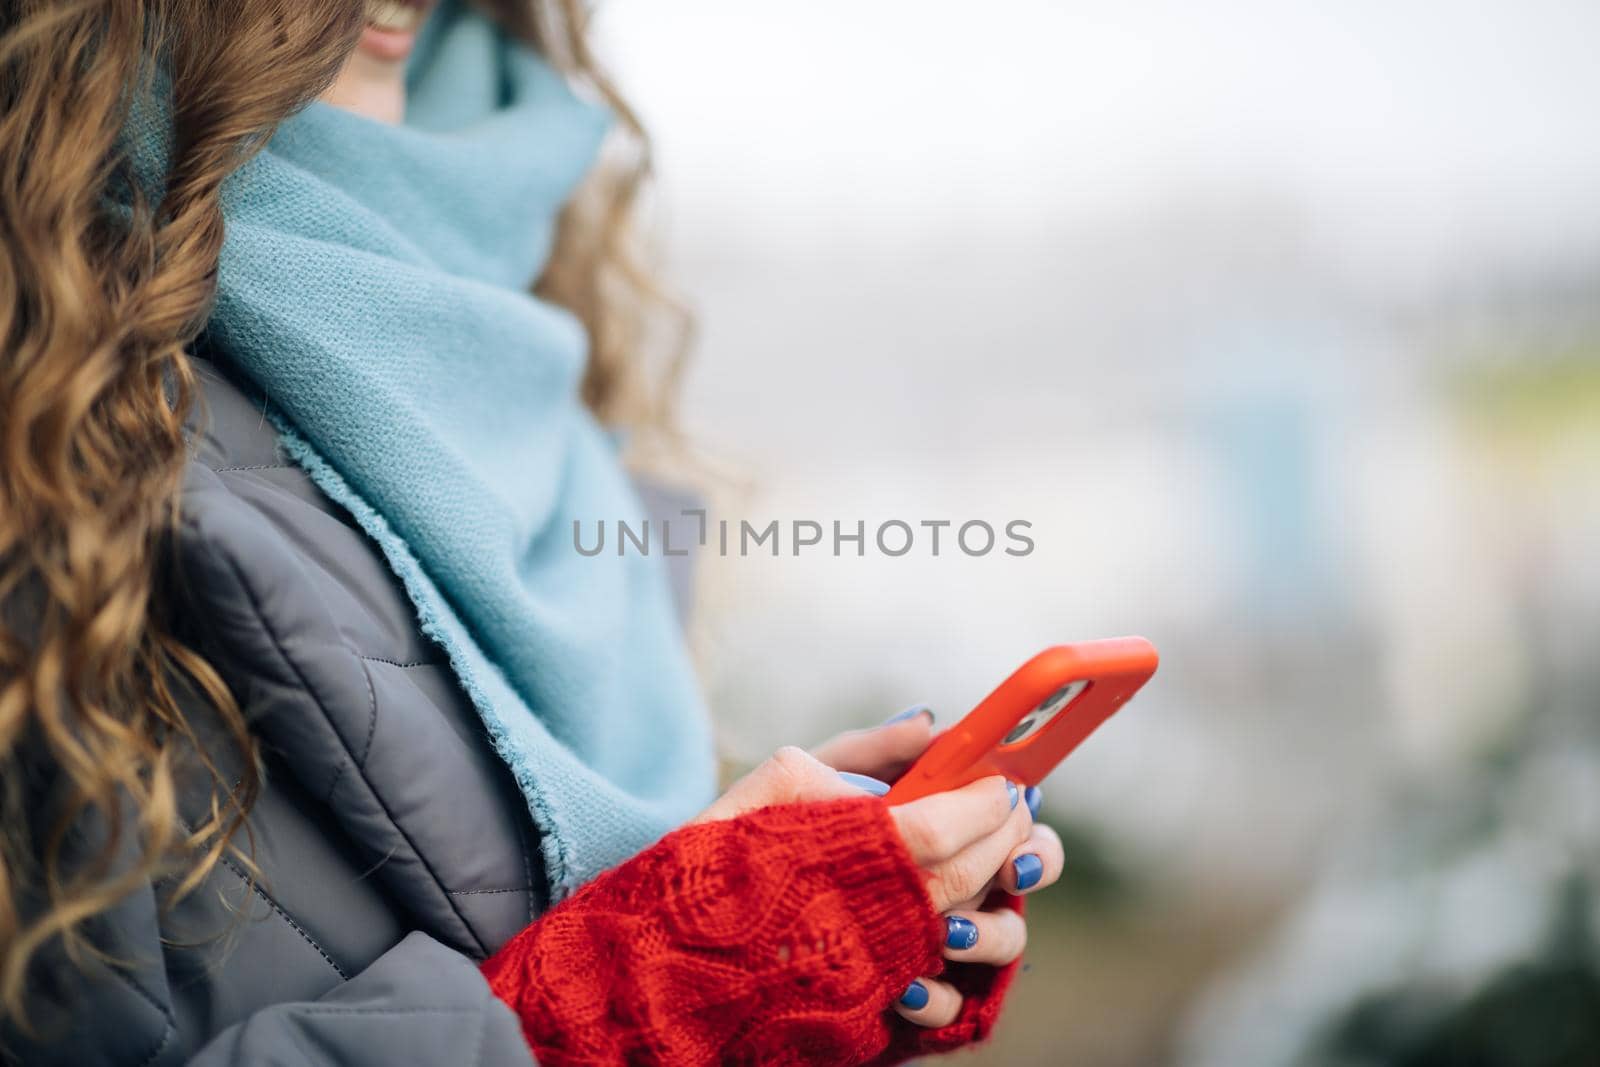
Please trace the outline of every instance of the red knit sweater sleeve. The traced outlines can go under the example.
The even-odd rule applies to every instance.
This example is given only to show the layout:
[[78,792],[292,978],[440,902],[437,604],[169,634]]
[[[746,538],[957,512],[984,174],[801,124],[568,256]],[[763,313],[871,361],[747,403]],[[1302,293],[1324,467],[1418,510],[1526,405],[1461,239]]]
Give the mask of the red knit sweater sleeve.
[[[913,1025],[895,1015],[891,1021],[891,1038],[885,1050],[869,1062],[875,1067],[896,1064],[915,1057],[946,1052],[987,1039],[997,1022],[1010,984],[1021,966],[1021,959],[1003,967],[965,963],[951,963],[940,958],[928,972],[951,984],[963,995],[962,1008],[955,1021],[940,1029],[930,1029]],[[1025,914],[1025,897],[1014,896],[996,889],[983,903],[983,909],[1007,908]]]
[[917,1053],[954,1047],[987,1033],[1012,968],[954,967],[947,976],[970,994],[960,1020],[936,1032],[913,1027],[888,1010],[913,978],[941,971],[943,926],[881,800],[866,798],[764,808],[736,819],[689,825],[592,882],[525,929],[482,965],[493,991],[518,1014],[530,1047],[543,1067],[571,1064],[830,1064],[892,1063]]

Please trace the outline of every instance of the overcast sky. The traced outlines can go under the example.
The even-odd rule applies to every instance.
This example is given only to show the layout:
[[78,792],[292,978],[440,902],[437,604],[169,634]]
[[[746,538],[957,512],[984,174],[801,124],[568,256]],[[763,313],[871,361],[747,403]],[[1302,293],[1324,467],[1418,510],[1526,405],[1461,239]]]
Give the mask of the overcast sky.
[[693,221],[757,218],[767,239],[844,211],[860,226],[925,228],[930,213],[1033,220],[1137,210],[1153,201],[1247,194],[1288,198],[1304,205],[1330,238],[1376,260],[1590,244],[1600,237],[1600,145],[1594,108],[1600,97],[1600,5],[1590,0],[1226,0],[992,0],[983,4],[945,0],[602,0],[599,19],[611,60],[658,133],[664,177],[674,212]]

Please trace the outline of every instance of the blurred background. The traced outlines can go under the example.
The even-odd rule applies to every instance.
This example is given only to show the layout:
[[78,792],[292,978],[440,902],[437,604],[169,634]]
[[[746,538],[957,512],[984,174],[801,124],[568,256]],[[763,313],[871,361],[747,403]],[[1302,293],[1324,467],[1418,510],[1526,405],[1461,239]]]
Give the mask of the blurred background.
[[703,331],[687,381],[683,423],[720,471],[712,515],[736,521],[1029,520],[1034,553],[703,559],[696,640],[727,756],[735,764],[927,701],[950,723],[1032,652],[1061,641],[1141,632],[1163,651],[1161,673],[1046,784],[1046,812],[1068,841],[1064,886],[1034,899],[1029,961],[995,1043],[965,1062],[1005,1064],[1600,1064],[1600,522],[1600,7],[1591,0],[1226,0],[1222,2],[604,0],[597,16],[603,51],[657,136],[667,273],[695,305]]

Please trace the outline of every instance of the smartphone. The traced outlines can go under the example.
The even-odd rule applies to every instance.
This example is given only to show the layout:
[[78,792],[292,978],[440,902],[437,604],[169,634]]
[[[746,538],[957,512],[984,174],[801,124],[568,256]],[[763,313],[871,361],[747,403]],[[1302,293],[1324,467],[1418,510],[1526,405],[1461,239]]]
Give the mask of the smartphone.
[[954,789],[986,776],[1001,775],[1022,785],[1036,785],[1147,682],[1158,666],[1158,653],[1147,639],[1131,636],[1050,647],[1027,661],[954,726],[939,734],[913,766],[893,785],[885,800],[894,805],[934,793]]

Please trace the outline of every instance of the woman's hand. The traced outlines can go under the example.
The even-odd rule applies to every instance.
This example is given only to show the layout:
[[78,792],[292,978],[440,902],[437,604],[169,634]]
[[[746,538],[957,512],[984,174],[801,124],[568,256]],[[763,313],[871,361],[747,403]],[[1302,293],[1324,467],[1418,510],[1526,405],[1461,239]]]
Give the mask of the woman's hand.
[[[1001,905],[984,909],[983,904],[997,888],[1018,897],[1052,885],[1060,876],[1065,858],[1059,837],[1049,826],[1033,823],[1031,813],[1021,816],[1027,823],[1023,838],[1007,852],[997,871],[978,893],[941,911],[946,921],[945,959],[954,962],[1005,966],[1019,958],[1027,942],[1026,921],[1016,908]],[[918,1025],[933,1028],[947,1026],[961,1014],[963,997],[950,982],[925,977],[914,982],[894,1007],[901,1016]],[[1037,790],[1030,790],[1031,810],[1037,811]],[[1030,804],[1019,804],[1017,812],[1029,812]]]
[[[950,961],[1005,966],[1018,958],[1026,947],[1027,929],[1023,916],[1009,906],[983,910],[982,905],[996,886],[1019,896],[1045,887],[1059,879],[1065,859],[1059,836],[1049,826],[1031,824],[1026,840],[1012,849],[996,876],[979,892],[943,912],[947,926],[945,956]],[[811,750],[818,759],[839,771],[870,776],[888,784],[898,779],[934,739],[934,714],[926,706],[916,706],[899,714],[880,727],[842,733]],[[949,983],[923,978],[909,990],[895,1009],[906,1019],[928,1027],[943,1027],[958,1016],[963,998]],[[1023,794],[1031,818],[1037,816],[1042,795],[1037,787],[1028,787]]]
[[[1031,838],[1034,827],[1027,806],[1018,802],[1019,792],[1001,776],[978,780],[960,789],[931,795],[888,810],[913,861],[927,874],[926,887],[936,911],[943,913],[981,898],[995,883],[1015,885],[1014,874],[1001,869]],[[693,822],[733,818],[767,806],[860,797],[862,789],[800,748],[784,747],[736,783]]]
[[[890,808],[869,800],[839,772],[798,748],[786,748],[741,779],[697,819],[580,888],[523,929],[481,965],[492,992],[516,1013],[535,1058],[621,1065],[648,1049],[650,1062],[711,1066],[726,1062],[763,1062],[804,1045],[809,1063],[896,1062],[980,1040],[994,1024],[1011,971],[988,966],[1014,960],[1023,942],[1019,916],[983,907],[987,891],[1031,888],[1018,874],[1038,869],[1037,887],[1060,871],[1059,842],[1036,831],[1025,797],[999,776]],[[948,959],[974,964],[930,978],[941,933]],[[881,1008],[911,983],[897,1010],[916,1026],[901,1025]]]
[[[1040,795],[1036,789],[1027,790],[1026,801],[1012,804],[1018,793],[1012,784],[999,777],[983,779],[953,792],[937,794],[889,809],[919,866],[928,867],[918,855],[939,856],[928,889],[946,923],[945,957],[949,961],[1002,966],[1015,962],[1026,946],[1026,925],[1023,916],[1009,906],[982,907],[996,888],[1018,896],[1046,887],[1059,879],[1065,860],[1061,841],[1050,827],[1033,822]],[[927,976],[912,983],[895,1007],[900,1016],[923,1027],[937,1028],[949,1025],[961,1014],[963,996],[951,983]],[[1008,804],[997,831],[982,833],[982,815],[974,822],[966,806],[974,800],[994,804],[998,783]],[[996,813],[992,807],[987,815],[991,822]]]
[[[1050,828],[1033,823],[1038,793],[1029,789],[1026,799],[1014,785],[997,776],[888,809],[913,861],[923,869],[933,908],[947,918],[946,959],[957,962],[1005,965],[1016,959],[1027,942],[1023,918],[1010,908],[981,909],[983,901],[996,886],[1014,895],[1034,891],[1055,882],[1064,864],[1061,842]],[[841,735],[816,749],[834,764],[833,768],[799,748],[784,748],[738,781],[695,821],[732,818],[771,805],[828,800],[860,795],[860,787],[840,776],[839,771],[899,775],[931,740],[931,715],[916,714],[878,728]],[[905,1018],[922,1026],[941,1027],[953,1021],[961,1010],[962,995],[947,982],[925,977],[912,984],[895,1009]]]

